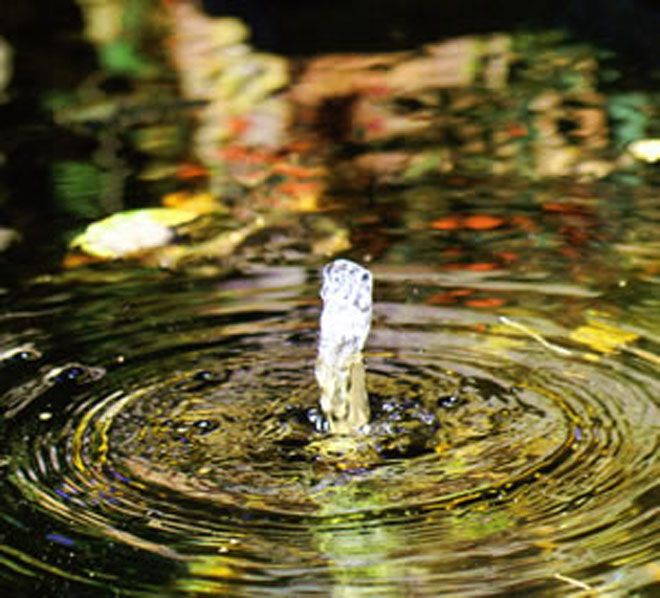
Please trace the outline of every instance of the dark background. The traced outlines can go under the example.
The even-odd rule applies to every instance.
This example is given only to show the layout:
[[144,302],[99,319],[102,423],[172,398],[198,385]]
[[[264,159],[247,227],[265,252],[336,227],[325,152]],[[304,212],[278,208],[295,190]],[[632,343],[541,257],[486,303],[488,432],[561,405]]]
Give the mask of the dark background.
[[500,30],[507,31],[517,28],[566,28],[575,35],[617,50],[642,67],[660,64],[660,0],[490,0],[204,0],[203,5],[210,14],[235,14],[243,17],[252,25],[255,44],[286,54],[307,54],[319,52],[359,50],[391,50],[410,47],[443,37]]
[[[643,65],[660,64],[660,0],[470,0],[201,0],[209,14],[232,14],[246,18],[253,31],[253,38],[257,46],[287,54],[311,54],[331,51],[368,50],[372,51],[408,48],[423,42],[456,35],[527,27],[536,28],[564,27],[574,34],[614,49]],[[8,37],[13,44],[22,45],[31,39],[49,37],[55,32],[80,30],[79,8],[73,0],[5,0],[0,3],[0,33]]]

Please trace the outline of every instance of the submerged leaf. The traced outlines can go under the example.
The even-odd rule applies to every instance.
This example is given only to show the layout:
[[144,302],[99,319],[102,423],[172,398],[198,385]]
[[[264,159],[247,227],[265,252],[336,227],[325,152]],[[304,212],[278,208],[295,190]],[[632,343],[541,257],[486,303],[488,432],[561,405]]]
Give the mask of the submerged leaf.
[[169,208],[147,208],[149,209],[134,210],[118,213],[89,225],[84,232],[74,238],[70,244],[71,249],[79,249],[93,256],[104,259],[115,259],[158,247],[168,244],[174,237],[173,227],[190,221],[196,218],[197,214],[192,211]]

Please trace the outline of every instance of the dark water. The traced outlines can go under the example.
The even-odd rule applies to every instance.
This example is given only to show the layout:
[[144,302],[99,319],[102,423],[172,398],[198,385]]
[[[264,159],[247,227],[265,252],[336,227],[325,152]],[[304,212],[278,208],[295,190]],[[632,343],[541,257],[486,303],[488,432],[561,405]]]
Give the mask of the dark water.
[[[365,360],[374,418],[370,435],[343,444],[318,431],[317,393],[312,374],[319,309],[317,266],[290,261],[274,267],[252,262],[228,278],[211,279],[122,266],[95,266],[22,284],[3,296],[2,425],[2,585],[18,595],[211,595],[462,596],[584,594],[587,584],[601,595],[650,595],[658,577],[658,433],[659,425],[657,249],[643,242],[649,223],[658,224],[658,203],[650,191],[605,184],[589,187],[489,184],[460,188],[433,186],[383,192],[377,207],[350,205],[355,260],[371,254],[375,283],[375,320]],[[456,205],[463,218],[486,211],[502,223],[492,230],[432,230],[419,224],[443,218]],[[579,205],[580,211],[549,212],[543,198],[558,196]]]
[[[17,91],[9,88],[0,149],[0,204],[3,223],[25,233],[0,259],[0,593],[4,596],[496,596],[654,596],[660,583],[659,539],[660,323],[658,165],[635,160],[626,149],[633,142],[658,136],[657,99],[628,73],[599,63],[604,53],[552,33],[463,39],[361,67],[354,57],[297,65],[299,131],[317,143],[301,158],[276,154],[281,173],[254,184],[248,165],[218,158],[220,111],[205,121],[191,112],[215,97],[180,97],[171,66],[156,76],[100,75],[68,90],[48,47],[35,47],[35,72],[20,70],[29,56],[17,42]],[[181,188],[196,193],[226,187],[234,215],[271,208],[278,185],[308,189],[314,174],[288,179],[282,173],[306,170],[307,162],[325,173],[320,201],[303,216],[293,211],[220,260],[165,270],[132,260],[64,268],[60,262],[75,227],[122,209],[152,205]],[[327,260],[311,249],[319,232],[347,240],[340,254],[368,266],[374,274],[374,320],[365,355],[372,419],[368,432],[349,438],[325,434],[313,372],[319,313],[319,271]],[[204,51],[183,54],[180,70],[206,69],[217,56],[216,37],[198,25]],[[372,78],[390,69],[409,73],[398,96]],[[449,74],[429,90],[418,82],[438,69]],[[482,60],[466,79],[465,55],[481,52]],[[333,67],[354,78],[354,87],[344,88]],[[177,178],[181,165],[205,175]],[[404,32],[375,32],[407,44]],[[211,152],[189,147],[207,139]],[[265,104],[280,89],[264,88]],[[20,82],[31,74],[34,88]]]

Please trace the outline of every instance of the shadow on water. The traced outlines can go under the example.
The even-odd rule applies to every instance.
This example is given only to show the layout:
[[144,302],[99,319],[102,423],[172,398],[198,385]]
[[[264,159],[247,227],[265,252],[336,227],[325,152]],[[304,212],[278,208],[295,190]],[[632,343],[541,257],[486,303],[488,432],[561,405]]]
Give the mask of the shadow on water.
[[[114,101],[83,105],[60,96],[43,113],[11,100],[3,151],[2,212],[24,236],[1,256],[4,276],[0,305],[0,586],[9,596],[125,596],[403,596],[652,595],[659,582],[658,466],[660,327],[657,167],[627,155],[629,143],[658,134],[652,93],[602,87],[597,51],[553,34],[514,35],[505,75],[497,68],[502,36],[377,59],[376,72],[390,78],[433,57],[477,47],[485,65],[465,86],[410,90],[390,98],[364,89],[363,60],[297,62],[300,83],[341,68],[356,83],[338,104],[335,87],[297,87],[301,130],[320,133],[312,152],[285,166],[249,152],[218,175],[206,154],[187,151],[198,116],[158,78],[102,77],[101,89]],[[273,201],[291,171],[323,179],[322,201],[259,227],[224,258],[162,263],[163,258],[61,263],[67,239],[81,223],[184,190],[198,194],[217,183],[236,219]],[[341,437],[327,434],[314,375],[319,313],[319,272],[329,252],[369,265],[374,285],[373,325],[364,352],[371,419],[367,433]],[[181,178],[181,166],[194,158],[206,168],[203,178]],[[43,177],[23,181],[32,148]],[[174,246],[197,243],[197,230],[178,231]],[[268,174],[249,178],[260,159],[268,162]],[[155,107],[142,96],[167,89]],[[329,229],[335,245],[316,250]],[[21,194],[44,189],[40,200]]]

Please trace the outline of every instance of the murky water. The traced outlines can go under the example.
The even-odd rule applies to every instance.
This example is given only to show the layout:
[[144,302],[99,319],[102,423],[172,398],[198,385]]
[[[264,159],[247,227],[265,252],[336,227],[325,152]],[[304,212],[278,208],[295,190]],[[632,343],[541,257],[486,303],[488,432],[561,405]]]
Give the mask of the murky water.
[[[323,431],[314,374],[319,311],[319,263],[244,264],[238,273],[220,280],[121,266],[95,266],[27,283],[3,295],[1,559],[2,587],[38,595],[273,595],[396,596],[577,595],[594,586],[600,595],[651,595],[658,578],[658,435],[660,416],[657,262],[644,233],[659,217],[656,198],[641,187],[633,192],[615,184],[539,186],[490,181],[486,184],[427,186],[381,192],[377,206],[349,198],[351,231],[355,244],[348,257],[369,261],[374,277],[374,320],[365,359],[372,416],[371,435],[340,444]],[[464,220],[487,211],[498,225],[490,228],[425,224],[446,218],[449,207]],[[549,195],[575,209],[548,209]]]

